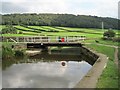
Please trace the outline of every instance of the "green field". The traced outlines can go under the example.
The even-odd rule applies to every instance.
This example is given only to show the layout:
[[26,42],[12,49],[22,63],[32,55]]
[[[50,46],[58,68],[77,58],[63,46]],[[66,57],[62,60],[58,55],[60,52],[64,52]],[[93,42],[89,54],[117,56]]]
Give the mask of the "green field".
[[[95,43],[95,39],[96,40],[100,41],[98,42],[102,44],[116,45],[117,47],[118,43],[114,42],[113,44],[113,41],[105,41],[100,38],[103,37],[104,30],[105,31],[108,29],[103,30],[101,29],[95,29],[89,28],[91,29],[83,28],[76,28],[66,27],[50,26],[26,26],[28,27],[22,26],[14,26],[16,29],[18,33],[19,34],[2,34],[2,36],[17,36],[15,37],[20,36],[87,36],[85,37],[89,39],[90,40],[86,40],[82,43]],[[114,30],[114,32],[116,32],[117,36],[116,34],[116,38],[120,32],[119,30]],[[5,24],[4,26],[0,25],[0,29],[5,28]],[[22,32],[20,35],[19,32]]]
[[[53,26],[55,27],[51,26],[30,26],[26,27],[22,26],[14,26],[17,30],[18,31],[24,32],[22,33],[26,35],[28,34],[29,35],[46,35],[50,36],[48,35],[59,36],[82,36],[83,35],[87,37],[87,38],[91,38],[94,37],[95,38],[102,37],[102,36],[105,30],[106,31],[106,29],[104,30],[98,29],[92,29],[78,28],[63,27],[59,27],[55,26],[57,27]],[[116,30],[114,30],[116,33],[117,35],[120,31]],[[0,26],[0,29],[6,27],[4,26]],[[6,36],[5,34],[4,36]],[[13,36],[15,36],[14,34]]]
[[[58,27],[44,26],[30,26],[26,27],[20,26],[14,26],[17,30],[22,32],[23,34],[28,35],[26,34],[31,35],[46,35],[50,36],[48,35],[57,36],[83,36],[83,35],[89,38],[94,37],[95,38],[96,37],[97,38],[102,36],[102,31],[93,29],[88,29],[76,28],[62,27]],[[0,26],[0,28],[6,27],[4,26]],[[15,35],[12,34],[14,37]],[[20,36],[18,35],[16,35],[16,36]],[[2,35],[5,36],[7,35]],[[68,30],[70,31],[67,31]]]

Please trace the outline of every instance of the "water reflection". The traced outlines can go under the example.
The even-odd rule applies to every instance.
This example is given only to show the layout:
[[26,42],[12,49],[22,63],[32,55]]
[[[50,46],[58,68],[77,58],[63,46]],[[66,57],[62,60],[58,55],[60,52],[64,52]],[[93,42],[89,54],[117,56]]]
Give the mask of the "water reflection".
[[[59,51],[52,51],[51,54],[44,52],[37,54],[39,55],[32,56],[28,58],[18,60],[3,60],[3,66],[2,64],[3,69],[2,74],[3,74],[2,81],[3,81],[2,86],[4,88],[70,88],[74,87],[91,68],[94,62],[93,63],[90,56],[89,60],[88,57],[81,54],[79,48],[74,48],[72,49],[66,49]],[[87,61],[89,62],[86,62]]]
[[32,63],[14,64],[9,68],[4,71],[3,72],[3,88],[71,88],[75,86],[79,81],[88,71],[91,67],[87,62],[83,61],[79,62],[73,61],[66,62],[66,66],[64,67],[62,66],[60,61],[57,61],[53,62],[44,62]]
[[61,65],[65,67],[66,65],[66,61],[61,61]]

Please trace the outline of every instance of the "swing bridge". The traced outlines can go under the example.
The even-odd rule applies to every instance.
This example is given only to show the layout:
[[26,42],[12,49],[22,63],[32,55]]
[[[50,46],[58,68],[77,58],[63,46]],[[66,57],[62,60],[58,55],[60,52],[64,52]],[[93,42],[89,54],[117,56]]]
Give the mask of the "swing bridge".
[[13,37],[9,36],[11,37],[5,36],[7,37],[2,37],[2,41],[5,42],[13,42],[19,44],[26,44],[28,48],[29,47],[33,47],[38,48],[42,46],[82,46],[82,41],[83,41],[87,38],[84,36],[25,36]]

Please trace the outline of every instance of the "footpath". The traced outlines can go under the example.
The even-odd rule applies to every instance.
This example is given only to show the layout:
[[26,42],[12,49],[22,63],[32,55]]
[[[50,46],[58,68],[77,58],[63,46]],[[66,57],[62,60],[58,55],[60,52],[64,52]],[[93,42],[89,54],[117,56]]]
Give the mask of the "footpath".
[[[93,51],[89,49],[91,51],[99,56],[99,58],[88,73],[87,72],[87,76],[86,74],[83,78],[74,88],[96,88],[96,85],[99,78],[107,64],[109,58],[105,55],[97,52],[95,51]],[[111,47],[115,48],[114,58],[115,60],[114,61],[118,68],[118,46],[109,45],[99,44],[95,44],[98,45],[104,46]],[[87,44],[93,44],[91,43],[84,43]]]

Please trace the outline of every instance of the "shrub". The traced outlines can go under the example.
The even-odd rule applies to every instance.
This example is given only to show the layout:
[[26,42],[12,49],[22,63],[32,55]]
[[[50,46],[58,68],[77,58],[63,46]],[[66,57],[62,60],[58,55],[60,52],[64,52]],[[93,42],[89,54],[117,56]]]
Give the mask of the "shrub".
[[14,52],[11,48],[3,46],[2,47],[2,59],[4,60],[8,59],[12,59],[14,56]]
[[15,57],[19,58],[23,58],[24,56],[24,52],[19,50],[16,50],[15,53]]
[[111,39],[112,38],[116,36],[114,35],[116,35],[114,31],[110,30],[106,31],[105,31],[103,35],[105,39],[106,38]]
[[19,31],[19,34],[23,34],[23,32],[21,31]]
[[1,31],[2,34],[8,34],[8,33],[12,34],[16,34],[17,32],[17,31],[14,27],[9,25],[8,27],[7,25],[5,29],[4,27]]

